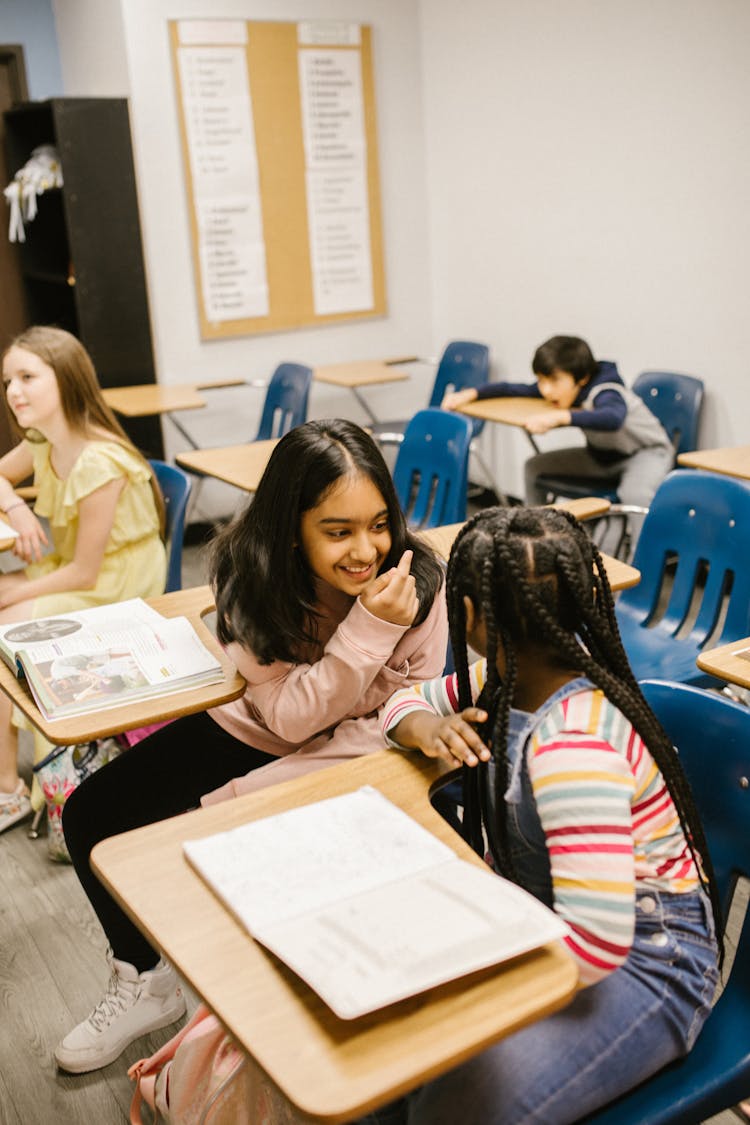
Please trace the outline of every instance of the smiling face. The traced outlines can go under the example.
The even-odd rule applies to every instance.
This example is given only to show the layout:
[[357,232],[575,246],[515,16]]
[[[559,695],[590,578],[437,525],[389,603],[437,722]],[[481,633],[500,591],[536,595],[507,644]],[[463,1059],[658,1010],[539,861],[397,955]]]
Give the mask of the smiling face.
[[34,353],[18,346],[12,346],[5,355],[3,361],[3,382],[8,404],[22,430],[33,428],[43,433],[49,422],[60,417],[61,403],[58,382],[53,368]]
[[538,374],[537,379],[537,385],[542,396],[549,404],[557,409],[571,409],[580,391],[587,381],[577,382],[572,374],[559,368],[555,368],[548,374]]
[[356,597],[374,580],[392,548],[386,501],[370,479],[360,474],[343,476],[331,487],[316,506],[303,513],[300,525],[300,539],[307,563],[314,575],[336,589]]

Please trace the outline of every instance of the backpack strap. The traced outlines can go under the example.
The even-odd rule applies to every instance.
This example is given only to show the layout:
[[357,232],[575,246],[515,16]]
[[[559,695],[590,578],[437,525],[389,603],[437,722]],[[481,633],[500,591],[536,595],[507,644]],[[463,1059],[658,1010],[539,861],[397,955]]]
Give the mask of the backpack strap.
[[173,1058],[177,1049],[184,1039],[195,1027],[212,1014],[205,1004],[200,1004],[191,1018],[182,1028],[151,1056],[137,1061],[128,1070],[128,1075],[135,1084],[130,1110],[130,1125],[143,1125],[141,1106],[144,1100],[152,1110],[156,1110],[156,1083],[161,1071]]

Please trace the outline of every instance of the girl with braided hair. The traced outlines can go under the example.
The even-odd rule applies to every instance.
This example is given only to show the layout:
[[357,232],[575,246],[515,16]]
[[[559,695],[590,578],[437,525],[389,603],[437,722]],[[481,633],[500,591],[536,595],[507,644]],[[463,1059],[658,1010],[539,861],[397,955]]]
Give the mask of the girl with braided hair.
[[[556,911],[570,928],[564,943],[579,967],[581,989],[568,1008],[511,1036],[391,1107],[388,1119],[408,1121],[409,1125],[509,1125],[532,1122],[563,1125],[603,1106],[691,1048],[709,1012],[718,976],[718,898],[703,830],[676,752],[638,688],[620,641],[610,588],[599,552],[573,516],[554,509],[499,508],[483,511],[466,525],[454,544],[448,568],[447,597],[456,674],[396,692],[383,712],[383,727],[390,744],[463,766],[466,836],[501,874],[522,885]],[[466,643],[486,658],[469,664]]]

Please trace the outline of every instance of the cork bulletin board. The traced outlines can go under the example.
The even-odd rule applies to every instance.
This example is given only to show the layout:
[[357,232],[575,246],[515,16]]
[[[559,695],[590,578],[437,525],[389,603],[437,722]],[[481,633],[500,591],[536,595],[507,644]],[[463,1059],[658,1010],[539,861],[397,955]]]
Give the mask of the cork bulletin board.
[[174,20],[169,25],[187,194],[201,337],[210,339],[277,331],[384,315],[386,308],[371,31],[370,27],[338,21],[292,23],[227,20]]

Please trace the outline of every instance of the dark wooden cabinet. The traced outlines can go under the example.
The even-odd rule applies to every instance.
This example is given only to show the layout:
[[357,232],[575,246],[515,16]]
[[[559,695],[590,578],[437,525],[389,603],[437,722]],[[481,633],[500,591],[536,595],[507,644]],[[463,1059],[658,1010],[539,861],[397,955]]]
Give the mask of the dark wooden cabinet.
[[[16,106],[4,113],[8,169],[11,177],[26,163],[36,146],[54,144],[62,165],[63,187],[38,196],[38,215],[26,225],[26,240],[21,246],[22,273],[31,323],[57,324],[76,334],[91,353],[103,388],[156,382],[127,103],[123,98],[56,98]],[[161,427],[158,418],[125,420],[130,437],[150,456],[163,457]]]

